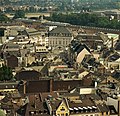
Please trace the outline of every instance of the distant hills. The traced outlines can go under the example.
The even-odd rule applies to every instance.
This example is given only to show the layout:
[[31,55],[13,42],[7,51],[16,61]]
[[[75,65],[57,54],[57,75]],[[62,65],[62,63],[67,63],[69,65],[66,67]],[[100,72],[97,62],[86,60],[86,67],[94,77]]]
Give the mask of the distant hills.
[[120,0],[0,0],[0,6],[5,6],[5,5],[9,6],[7,5],[16,6],[14,5],[19,6],[23,6],[27,5],[28,7],[32,7],[31,6],[36,8],[38,9],[42,8],[43,10],[44,8],[49,9],[53,11],[79,11],[84,8],[86,9],[87,8],[91,10],[112,9],[120,9]]

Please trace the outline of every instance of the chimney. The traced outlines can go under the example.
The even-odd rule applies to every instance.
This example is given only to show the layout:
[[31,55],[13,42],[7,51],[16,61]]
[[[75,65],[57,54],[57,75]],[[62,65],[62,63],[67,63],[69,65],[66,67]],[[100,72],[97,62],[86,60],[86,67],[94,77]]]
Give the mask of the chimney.
[[26,82],[24,82],[23,85],[23,93],[26,94]]
[[113,46],[114,41],[113,43],[113,36],[111,39],[111,50],[113,50],[114,44]]

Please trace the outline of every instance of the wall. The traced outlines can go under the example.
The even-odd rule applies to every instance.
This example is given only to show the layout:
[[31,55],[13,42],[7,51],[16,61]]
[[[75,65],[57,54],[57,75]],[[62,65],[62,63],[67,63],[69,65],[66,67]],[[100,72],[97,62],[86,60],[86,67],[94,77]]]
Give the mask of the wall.
[[107,97],[107,103],[105,104],[109,105],[113,105],[115,108],[117,112],[118,110],[118,99],[114,99],[109,97]]

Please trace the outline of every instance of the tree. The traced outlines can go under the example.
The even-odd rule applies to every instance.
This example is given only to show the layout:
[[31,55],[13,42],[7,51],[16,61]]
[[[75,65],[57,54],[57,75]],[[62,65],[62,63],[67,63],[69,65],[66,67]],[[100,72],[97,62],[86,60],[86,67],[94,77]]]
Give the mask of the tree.
[[0,14],[0,22],[6,22],[11,20],[5,15],[6,14],[1,13]]
[[108,26],[110,22],[109,18],[104,17],[100,17],[99,19],[98,17],[98,21],[97,26],[100,27],[104,28],[108,27]]
[[15,13],[14,17],[12,18],[14,19],[21,18],[25,18],[25,12],[22,10],[17,10]]
[[5,114],[3,110],[1,108],[0,110],[0,116],[5,116]]
[[0,68],[0,81],[8,81],[13,79],[13,76],[11,68],[8,67],[4,65]]

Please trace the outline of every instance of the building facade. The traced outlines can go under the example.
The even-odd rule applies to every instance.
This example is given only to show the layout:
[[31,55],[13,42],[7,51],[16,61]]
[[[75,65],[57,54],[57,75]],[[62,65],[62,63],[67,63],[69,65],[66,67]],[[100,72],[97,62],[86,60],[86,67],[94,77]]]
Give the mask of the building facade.
[[63,27],[57,27],[55,28],[48,33],[48,37],[49,47],[56,48],[61,48],[65,49],[67,46],[68,48],[68,46],[73,38],[72,34],[67,28]]

